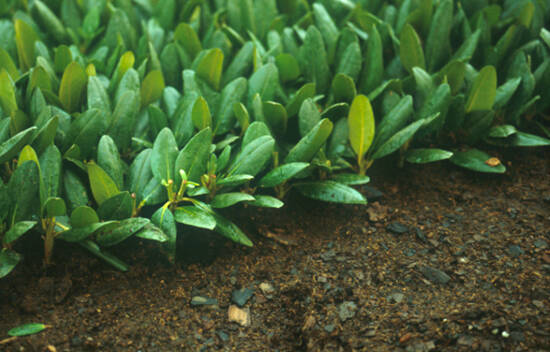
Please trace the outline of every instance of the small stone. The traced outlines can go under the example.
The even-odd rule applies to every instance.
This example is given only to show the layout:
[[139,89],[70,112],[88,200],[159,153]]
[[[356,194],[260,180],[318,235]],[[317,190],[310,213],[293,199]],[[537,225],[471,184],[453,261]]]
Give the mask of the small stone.
[[505,318],[501,317],[492,322],[492,327],[497,328],[499,328],[505,326],[507,323]]
[[249,299],[253,296],[254,292],[254,290],[247,288],[243,288],[239,290],[234,290],[232,293],[232,302],[233,302],[239,306],[242,307],[246,304]]
[[543,310],[544,308],[544,303],[541,301],[537,300],[533,300],[532,303],[534,306],[540,310]]
[[446,273],[438,269],[426,266],[420,268],[421,271],[424,276],[429,280],[435,283],[441,284],[445,284],[449,282],[451,279]]
[[459,345],[468,346],[472,346],[474,342],[474,337],[473,337],[469,335],[462,335],[458,338],[457,342]]
[[352,301],[346,301],[339,305],[338,312],[340,319],[343,322],[354,317],[356,313],[357,309],[357,305]]
[[507,338],[511,335],[506,331],[502,331],[501,335],[503,338]]
[[525,337],[523,333],[524,332],[518,331],[512,331],[511,333],[510,331],[510,336],[511,340],[512,340],[516,342],[521,342],[525,341]]
[[77,336],[76,336],[71,339],[71,344],[73,347],[77,347],[81,345],[82,344],[82,340]]
[[333,324],[328,324],[324,326],[324,330],[328,333],[332,333],[334,331],[335,327],[335,325]]
[[405,295],[401,293],[397,292],[398,293],[393,293],[388,296],[387,299],[390,302],[401,303],[405,297]]
[[229,339],[229,335],[223,331],[218,331],[217,334],[220,339],[224,342],[227,342]]
[[510,245],[508,248],[508,250],[511,256],[513,257],[517,257],[523,254],[524,252],[521,248],[520,246],[516,245]]
[[320,254],[320,256],[323,261],[329,261],[333,259],[336,255],[336,254],[335,250],[332,249]]
[[316,320],[314,316],[313,315],[309,315],[306,319],[303,326],[302,327],[302,331],[307,331],[311,329],[315,326],[316,322]]
[[191,305],[194,306],[205,306],[218,305],[218,301],[217,299],[201,296],[194,296],[191,301]]
[[259,285],[260,290],[261,290],[264,295],[269,295],[274,293],[276,291],[270,283],[264,282]]
[[370,329],[366,331],[364,336],[368,338],[373,337],[376,335],[376,330],[372,329]]
[[328,281],[328,279],[324,276],[318,276],[317,278],[317,282],[322,283],[327,283]]
[[399,222],[392,222],[385,228],[389,231],[395,234],[403,234],[409,231],[408,227],[405,225]]
[[410,257],[416,254],[416,250],[412,248],[407,248],[403,250],[403,254],[408,257]]
[[539,239],[538,239],[534,241],[534,246],[539,249],[544,249],[548,248],[548,244],[545,240]]
[[251,322],[249,310],[248,308],[244,309],[241,309],[234,305],[231,305],[228,310],[228,318],[230,322],[235,322],[244,327],[250,326]]

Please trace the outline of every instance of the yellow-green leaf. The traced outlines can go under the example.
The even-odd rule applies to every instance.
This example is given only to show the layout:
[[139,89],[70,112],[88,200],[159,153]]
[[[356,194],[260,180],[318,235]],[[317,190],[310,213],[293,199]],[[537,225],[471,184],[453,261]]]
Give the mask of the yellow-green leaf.
[[75,112],[80,107],[82,98],[87,81],[87,75],[83,68],[75,61],[74,61],[66,67],[62,77],[59,92],[59,98],[66,111],[70,113]]
[[197,34],[194,30],[188,23],[182,22],[176,28],[174,32],[174,39],[185,49],[186,53],[190,55],[193,60],[202,49],[202,46]]
[[17,165],[19,166],[22,164],[27,161],[34,161],[40,170],[40,166],[39,161],[37,155],[35,151],[30,145],[26,145],[20,152]]
[[20,75],[18,70],[16,66],[8,52],[2,48],[0,48],[0,70],[5,69],[14,81],[18,79]]
[[201,59],[197,66],[196,72],[199,77],[207,81],[215,90],[219,90],[220,86],[220,83],[222,72],[224,55],[220,48],[213,48],[208,51]]
[[486,66],[480,71],[475,80],[470,91],[466,105],[466,112],[490,110],[493,106],[496,94],[497,82],[497,76],[495,68],[492,66]]
[[207,127],[211,126],[212,120],[210,111],[208,105],[206,101],[203,97],[198,97],[193,106],[192,111],[192,120],[194,125],[199,131]]
[[20,19],[16,19],[14,23],[16,44],[19,60],[19,66],[22,71],[25,72],[34,65],[35,57],[35,43],[38,39],[37,35],[32,28],[32,27]]
[[11,116],[17,109],[17,102],[16,100],[14,86],[7,71],[3,68],[0,73],[0,106],[4,112],[6,114]]
[[348,117],[349,137],[351,146],[357,156],[358,162],[360,165],[363,158],[373,141],[375,130],[375,121],[371,105],[369,99],[363,95],[357,95],[354,99],[350,108]]
[[119,193],[119,190],[115,183],[107,173],[99,166],[92,161],[87,164],[87,169],[89,178],[90,186],[94,198],[99,205],[108,199]]
[[147,74],[141,86],[140,97],[141,95],[141,103],[142,107],[146,107],[151,103],[159,99],[162,95],[165,85],[164,79],[161,71],[157,70],[153,70]]
[[425,70],[425,61],[424,54],[419,37],[415,30],[411,25],[407,23],[403,29],[401,33],[400,40],[400,57],[403,67],[409,71],[410,73],[413,67],[419,67]]

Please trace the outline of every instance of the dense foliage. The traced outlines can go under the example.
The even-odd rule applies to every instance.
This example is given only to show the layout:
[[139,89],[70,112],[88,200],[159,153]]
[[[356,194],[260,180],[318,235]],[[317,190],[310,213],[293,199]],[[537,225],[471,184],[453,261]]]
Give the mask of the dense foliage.
[[21,235],[39,233],[44,237],[45,263],[50,263],[55,240],[75,242],[123,271],[127,266],[104,249],[133,236],[160,242],[169,260],[173,261],[179,224],[213,230],[243,245],[253,245],[247,236],[217,210],[240,203],[264,207],[281,207],[284,195],[291,189],[321,201],[362,204],[367,200],[351,186],[369,182],[366,173],[375,160],[397,152],[399,162],[423,163],[444,160],[480,172],[505,173],[502,163],[481,150],[487,143],[499,146],[541,146],[550,144],[547,112],[550,105],[550,21],[550,0],[463,1],[441,0],[366,1],[336,0],[122,0],[104,1],[0,0],[0,237],[3,249],[0,253],[0,278],[8,274],[22,257],[11,248]]

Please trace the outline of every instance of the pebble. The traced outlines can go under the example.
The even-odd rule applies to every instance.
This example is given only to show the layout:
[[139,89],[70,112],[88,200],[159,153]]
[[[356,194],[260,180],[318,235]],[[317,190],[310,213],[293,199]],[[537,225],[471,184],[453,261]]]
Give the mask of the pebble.
[[328,333],[332,333],[334,331],[335,327],[335,325],[333,324],[328,324],[324,326],[324,330]]
[[426,266],[420,268],[420,270],[425,277],[429,280],[435,283],[441,284],[445,284],[449,282],[451,279],[449,275],[448,275],[444,272],[438,269]]
[[250,326],[251,322],[249,310],[248,308],[244,309],[241,309],[234,305],[231,305],[228,310],[228,318],[230,322],[235,322],[244,327]]
[[254,294],[254,290],[247,288],[243,288],[239,290],[234,290],[232,293],[232,302],[233,302],[238,305],[238,306],[243,307],[253,295]]
[[191,301],[191,305],[194,306],[199,306],[218,305],[218,301],[217,299],[201,296],[194,296]]
[[405,350],[405,351],[410,352],[428,352],[433,350],[436,348],[435,345],[434,341],[429,341],[427,342],[422,342],[407,346]]
[[403,254],[408,257],[414,256],[416,254],[416,250],[412,248],[408,248],[403,250]]
[[405,295],[401,293],[397,292],[398,293],[393,293],[388,296],[387,295],[387,299],[391,304],[391,302],[400,303],[402,302],[405,297]]
[[524,332],[518,331],[512,331],[511,333],[510,331],[510,336],[511,340],[512,340],[516,342],[521,342],[525,341],[525,337],[523,333]]
[[272,294],[276,291],[275,290],[271,284],[266,282],[264,282],[260,284],[259,287],[263,294],[266,295]]
[[349,319],[353,318],[355,316],[357,309],[357,305],[352,301],[346,301],[339,305],[338,310],[338,314],[341,321],[344,322]]
[[521,250],[521,247],[517,245],[510,245],[508,248],[508,250],[511,256],[513,257],[517,257],[523,254],[524,252],[522,248]]
[[333,259],[336,255],[336,254],[335,250],[332,249],[320,254],[320,256],[323,261],[329,261]]
[[458,338],[457,342],[459,345],[468,346],[472,346],[474,342],[474,337],[473,337],[470,335],[462,335]]
[[224,342],[227,342],[229,339],[229,335],[223,331],[218,331],[217,334],[220,339]]
[[544,303],[541,301],[537,300],[533,300],[532,303],[534,306],[540,310],[543,310],[544,308]]
[[534,246],[539,249],[544,249],[548,248],[548,244],[545,240],[539,239],[538,239],[534,241]]
[[403,234],[409,231],[408,227],[405,225],[399,222],[393,222],[388,225],[387,225],[386,229],[391,232],[395,234]]

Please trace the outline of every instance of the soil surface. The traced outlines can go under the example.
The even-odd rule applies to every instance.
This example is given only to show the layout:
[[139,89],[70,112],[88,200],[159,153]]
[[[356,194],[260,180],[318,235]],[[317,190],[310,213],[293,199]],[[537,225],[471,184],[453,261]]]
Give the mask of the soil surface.
[[[499,155],[510,162],[506,175],[480,175],[442,163],[426,166],[409,166],[400,170],[382,165],[371,172],[372,184],[358,188],[370,197],[368,206],[348,206],[317,203],[291,193],[283,210],[261,210],[242,207],[227,213],[250,237],[256,246],[245,249],[208,232],[187,232],[178,244],[181,258],[174,266],[167,263],[155,244],[132,238],[110,251],[132,265],[128,273],[119,272],[75,246],[58,241],[55,250],[56,265],[44,271],[40,238],[28,238],[15,248],[27,257],[0,285],[0,351],[473,351],[550,351],[550,150],[512,150]],[[8,340],[7,331],[16,325],[37,321],[52,326],[39,334]],[[229,320],[229,313],[243,325]]]

